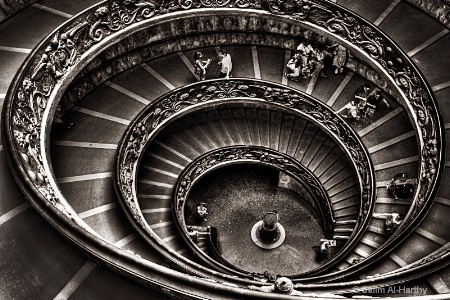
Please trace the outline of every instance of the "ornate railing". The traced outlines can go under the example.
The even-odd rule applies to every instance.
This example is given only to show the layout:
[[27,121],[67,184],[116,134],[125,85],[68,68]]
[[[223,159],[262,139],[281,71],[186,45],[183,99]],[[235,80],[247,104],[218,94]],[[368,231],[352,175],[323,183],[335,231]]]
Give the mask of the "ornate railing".
[[265,165],[269,166],[285,173],[291,176],[299,182],[313,198],[313,200],[320,209],[319,213],[325,236],[331,239],[333,232],[334,216],[329,196],[317,177],[309,170],[294,158],[273,149],[260,146],[247,145],[245,146],[231,146],[215,149],[198,157],[187,166],[179,177],[175,186],[174,193],[174,202],[173,206],[176,217],[182,229],[186,232],[186,228],[184,212],[186,201],[192,189],[197,182],[212,170],[226,166],[230,164],[249,163]]
[[[437,105],[431,90],[418,70],[407,56],[386,36],[367,21],[330,2],[320,1],[285,1],[283,5],[274,0],[200,1],[163,1],[157,4],[141,0],[117,2],[104,2],[80,14],[58,28],[37,46],[23,64],[11,85],[6,97],[3,112],[3,135],[5,151],[16,178],[27,196],[54,225],[60,227],[65,223],[67,227],[61,231],[88,251],[99,251],[95,245],[100,243],[104,249],[111,249],[73,210],[63,196],[55,180],[49,161],[49,134],[52,120],[62,95],[79,71],[112,44],[147,26],[151,26],[163,16],[173,17],[184,12],[191,14],[198,12],[206,13],[218,10],[223,14],[228,11],[271,14],[284,18],[288,24],[305,24],[343,43],[352,50],[353,54],[367,60],[380,74],[392,83],[391,88],[399,94],[399,99],[416,128],[421,160],[418,187],[410,211],[398,229],[381,248],[374,252],[371,257],[381,257],[395,246],[417,226],[429,208],[438,188],[443,167],[443,128]],[[343,276],[362,268],[371,262],[366,260],[341,272]],[[437,256],[427,260],[426,265],[440,263]],[[444,246],[441,250],[447,254],[448,247]]]
[[209,264],[214,265],[215,263],[196,246],[189,237],[189,230],[185,220],[185,205],[190,193],[197,182],[206,175],[216,169],[232,164],[250,163],[255,164],[259,164],[271,167],[290,175],[300,183],[312,197],[318,208],[325,237],[330,239],[333,235],[333,227],[334,220],[331,202],[327,193],[317,177],[295,159],[287,155],[275,150],[259,146],[250,146],[231,146],[219,148],[200,156],[193,161],[185,168],[177,181],[174,190],[173,204],[172,206],[177,226],[180,231],[184,233],[184,238],[187,243],[199,257]]
[[[355,228],[348,241],[337,255],[319,269],[331,268],[336,262],[338,258],[348,253],[357,242],[358,237],[362,235],[370,220],[374,204],[376,188],[374,173],[369,155],[362,142],[352,128],[327,106],[309,95],[289,87],[259,80],[243,79],[213,80],[199,82],[180,88],[169,93],[156,100],[141,112],[133,121],[121,142],[118,154],[116,170],[118,187],[117,188],[133,221],[138,223],[157,244],[164,244],[162,240],[157,237],[146,221],[139,207],[136,188],[136,179],[139,163],[146,148],[159,132],[168,124],[192,111],[236,103],[253,103],[259,106],[286,111],[308,120],[323,130],[336,141],[344,153],[348,156],[357,177],[360,194],[360,211]],[[176,193],[176,211],[180,211],[187,195],[185,189],[190,173],[184,173]],[[204,166],[195,165],[191,171],[195,173],[201,170]],[[241,154],[249,156],[252,154],[256,155],[256,151],[248,153],[244,150]],[[273,153],[266,152],[269,158],[276,159]],[[182,223],[183,214],[176,215]],[[274,167],[282,161],[272,161]],[[210,156],[206,156],[198,162],[203,162]],[[244,157],[236,157],[238,161]],[[197,178],[189,178],[195,181]]]

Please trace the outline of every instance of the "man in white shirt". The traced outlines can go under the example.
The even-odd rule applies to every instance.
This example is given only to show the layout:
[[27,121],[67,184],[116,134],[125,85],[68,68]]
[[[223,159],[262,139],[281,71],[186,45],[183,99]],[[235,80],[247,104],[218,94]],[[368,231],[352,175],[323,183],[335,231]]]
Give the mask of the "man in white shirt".
[[220,67],[220,72],[219,77],[229,79],[231,76],[232,67],[232,63],[231,56],[224,50],[220,50],[219,55],[219,59],[220,59],[219,63]]

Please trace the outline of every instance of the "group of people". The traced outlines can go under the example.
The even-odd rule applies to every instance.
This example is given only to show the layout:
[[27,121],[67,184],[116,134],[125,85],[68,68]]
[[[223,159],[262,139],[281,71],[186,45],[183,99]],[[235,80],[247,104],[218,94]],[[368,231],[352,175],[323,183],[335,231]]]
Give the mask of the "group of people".
[[[335,73],[342,73],[347,57],[347,52],[346,48],[339,44],[335,44],[323,50],[313,47],[311,44],[305,45],[301,42],[296,49],[293,56],[288,62],[286,66],[289,71],[283,74],[287,78],[293,80],[298,80],[311,77],[316,73],[321,77],[327,77],[323,71],[327,59],[332,59],[332,64],[335,68]],[[218,63],[220,71],[218,77],[228,79],[231,77],[232,67],[232,60],[230,54],[221,48],[218,53]],[[194,55],[194,61],[195,73],[200,81],[205,80],[208,67],[209,67],[214,60],[210,58],[206,59],[200,51],[197,51]],[[328,52],[332,50],[332,53]]]
[[302,78],[308,78],[312,76],[314,72],[318,72],[321,77],[326,77],[322,70],[325,65],[324,61],[328,54],[328,52],[324,50],[315,49],[309,44],[305,47],[303,43],[301,43],[296,49],[292,58],[288,62],[286,66],[288,70],[284,75],[287,78],[293,80],[298,80]]
[[[310,44],[305,45],[301,42],[297,47],[292,57],[288,62],[286,66],[288,70],[284,75],[287,79],[298,80],[311,77],[315,74],[321,77],[327,77],[323,71],[326,60],[330,60],[333,67],[335,67],[335,74],[342,73],[346,62],[348,53],[345,47],[339,44],[335,44],[322,50],[314,47]],[[361,125],[372,118],[382,102],[389,108],[390,106],[379,88],[372,88],[370,84],[365,84],[357,89],[354,94],[354,99],[336,112],[347,111],[343,116],[351,123],[355,125]],[[218,52],[219,78],[231,78],[232,64],[231,55],[222,49]],[[197,51],[194,56],[195,73],[201,81],[206,79],[206,72],[214,59],[205,59],[201,51]]]
[[[218,53],[218,63],[220,69],[218,77],[223,78],[229,79],[231,77],[232,65],[232,60],[230,55],[225,50],[221,49]],[[213,59],[209,58],[210,59],[205,59],[201,51],[197,51],[194,55],[195,74],[198,75],[200,81],[205,80],[206,78],[206,73],[207,69],[212,63]]]
[[371,85],[367,83],[357,89],[354,94],[354,99],[336,112],[340,113],[346,109],[346,113],[342,116],[345,118],[351,123],[355,125],[362,124],[366,121],[372,119],[376,111],[379,107],[381,103],[384,103],[389,109],[390,105],[389,104],[382,94],[380,89],[376,88],[372,89]]
[[347,57],[347,52],[346,48],[339,44],[335,44],[325,49],[321,50],[318,48],[314,48],[310,43],[306,46],[302,43],[300,43],[295,50],[293,56],[288,62],[286,66],[288,70],[284,75],[287,78],[293,80],[299,80],[302,78],[308,78],[316,74],[321,77],[328,77],[324,74],[323,70],[326,60],[332,60],[332,64],[335,68],[335,73],[342,73]]

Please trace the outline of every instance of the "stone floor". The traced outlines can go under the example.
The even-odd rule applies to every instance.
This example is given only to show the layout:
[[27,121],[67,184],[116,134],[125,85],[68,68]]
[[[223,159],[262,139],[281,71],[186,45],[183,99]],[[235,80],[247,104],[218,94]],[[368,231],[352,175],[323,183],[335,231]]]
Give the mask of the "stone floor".
[[[248,164],[244,165],[236,165],[223,168],[209,174],[196,185],[187,202],[186,209],[186,219],[188,224],[209,225],[218,228],[218,241],[221,253],[225,259],[239,268],[251,272],[261,273],[268,271],[274,274],[287,275],[297,274],[317,268],[325,262],[316,261],[316,254],[311,247],[319,244],[319,240],[324,237],[317,215],[307,203],[298,195],[277,187],[278,177],[278,171],[262,166]],[[277,210],[280,222],[286,231],[286,239],[280,247],[270,250],[260,248],[253,243],[250,235],[252,226],[262,219],[264,212]],[[209,210],[208,222],[200,221],[195,216],[195,207],[198,202],[206,202]]]

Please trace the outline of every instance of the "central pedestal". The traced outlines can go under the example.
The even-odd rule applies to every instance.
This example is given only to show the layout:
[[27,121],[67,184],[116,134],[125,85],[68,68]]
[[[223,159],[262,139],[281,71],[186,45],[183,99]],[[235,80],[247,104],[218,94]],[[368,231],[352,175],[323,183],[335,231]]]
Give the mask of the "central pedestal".
[[251,237],[254,243],[258,246],[265,249],[273,249],[278,247],[284,242],[285,238],[285,231],[282,225],[278,221],[278,214],[275,212],[269,212],[264,215],[263,219],[255,224],[252,228],[251,233]]

